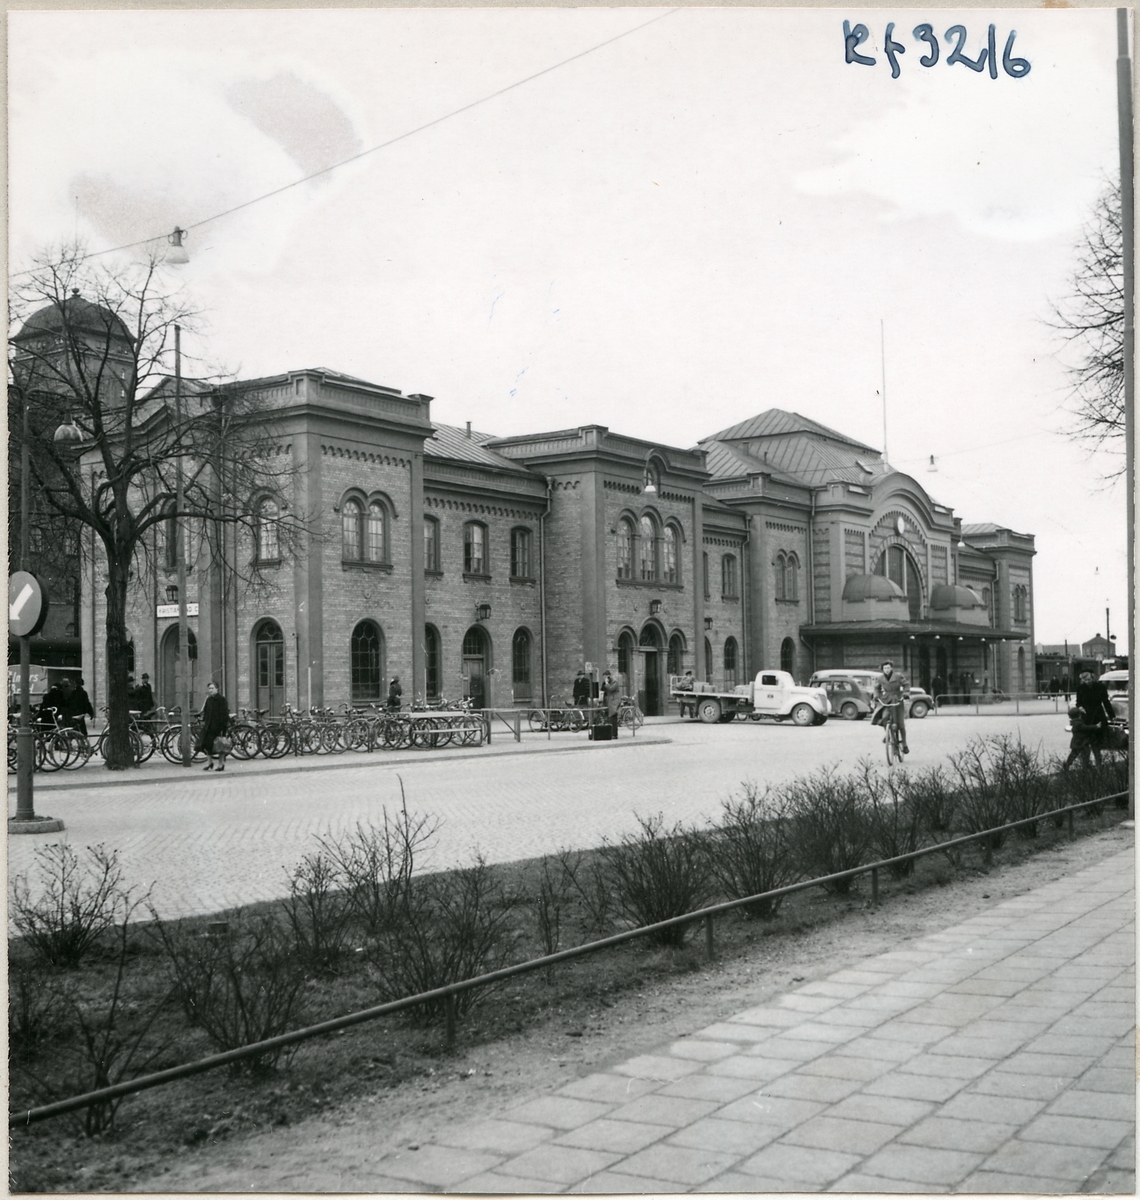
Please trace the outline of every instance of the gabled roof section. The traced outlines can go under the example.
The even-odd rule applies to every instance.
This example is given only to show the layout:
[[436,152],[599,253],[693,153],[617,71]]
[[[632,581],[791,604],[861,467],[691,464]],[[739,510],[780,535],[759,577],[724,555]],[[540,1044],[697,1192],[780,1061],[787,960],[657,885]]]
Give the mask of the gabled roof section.
[[424,442],[424,453],[426,457],[456,461],[483,466],[523,476],[533,476],[533,472],[520,462],[511,459],[484,445],[493,440],[495,435],[472,431],[469,436],[465,429],[435,423],[433,434]]
[[764,471],[787,482],[809,487],[818,487],[837,480],[870,486],[893,471],[877,450],[794,412],[772,409],[700,442],[708,455],[709,468],[715,478],[736,475],[746,471]]
[[796,434],[807,434],[836,441],[876,456],[878,451],[843,434],[795,412],[773,408],[711,436],[708,440],[733,441],[772,437],[784,437]]

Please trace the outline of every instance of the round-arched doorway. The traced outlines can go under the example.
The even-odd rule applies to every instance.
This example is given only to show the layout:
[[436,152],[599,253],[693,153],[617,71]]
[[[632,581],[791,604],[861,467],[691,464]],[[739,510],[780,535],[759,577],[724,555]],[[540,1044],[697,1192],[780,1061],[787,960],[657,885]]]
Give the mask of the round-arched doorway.
[[639,706],[647,716],[661,715],[663,711],[663,692],[661,676],[663,640],[661,632],[655,624],[647,624],[640,632],[638,649],[642,660],[642,676],[637,698]]
[[490,640],[483,626],[475,625],[468,629],[461,644],[464,697],[470,699],[476,708],[485,708],[490,702],[488,695],[488,673],[492,665]]
[[[179,661],[179,626],[176,622],[163,633],[160,650],[161,676],[159,683],[159,702],[169,710],[179,706],[181,701],[181,673]],[[189,709],[194,712],[200,705],[203,698],[199,696],[198,663],[196,636],[192,629],[188,629]]]
[[285,650],[284,637],[280,627],[274,620],[264,620],[256,628],[253,641],[253,698],[255,710],[267,710],[269,716],[280,715],[285,701]]
[[794,679],[795,673],[795,667],[796,653],[795,642],[790,637],[784,639],[781,645],[780,658],[780,669],[792,675]]

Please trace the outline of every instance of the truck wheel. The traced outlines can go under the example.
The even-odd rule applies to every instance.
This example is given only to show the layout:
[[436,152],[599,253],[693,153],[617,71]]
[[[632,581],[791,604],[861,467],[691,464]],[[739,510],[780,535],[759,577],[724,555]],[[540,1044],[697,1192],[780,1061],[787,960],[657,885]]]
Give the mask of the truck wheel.
[[712,699],[704,699],[697,705],[697,714],[701,722],[706,723],[717,723],[721,718],[721,707],[719,701]]
[[857,720],[860,714],[857,706],[854,702],[848,701],[841,706],[840,713],[844,720],[852,721]]
[[804,727],[810,726],[815,723],[816,718],[816,714],[813,708],[808,703],[799,703],[792,709],[791,716],[792,720],[797,726]]
[[919,701],[915,702],[911,708],[910,715],[912,719],[922,719],[927,715],[929,708],[925,701]]
[[731,723],[735,720],[736,712],[728,712],[721,715],[720,719],[720,723]]

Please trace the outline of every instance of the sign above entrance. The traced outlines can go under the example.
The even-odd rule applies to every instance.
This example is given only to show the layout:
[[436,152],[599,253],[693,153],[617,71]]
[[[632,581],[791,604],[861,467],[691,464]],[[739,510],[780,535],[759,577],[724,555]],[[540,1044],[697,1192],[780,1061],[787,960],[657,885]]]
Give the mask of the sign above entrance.
[[[175,604],[161,604],[156,606],[156,616],[159,618],[177,618],[179,615],[179,606],[176,602]],[[186,604],[186,612],[188,617],[199,616],[199,604],[196,602]]]

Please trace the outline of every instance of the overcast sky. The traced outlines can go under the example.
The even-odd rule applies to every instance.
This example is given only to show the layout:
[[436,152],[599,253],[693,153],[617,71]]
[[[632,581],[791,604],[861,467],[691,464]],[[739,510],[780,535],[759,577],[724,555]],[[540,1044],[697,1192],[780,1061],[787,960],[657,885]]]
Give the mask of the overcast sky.
[[[1126,636],[1124,492],[1100,483],[1106,467],[1064,438],[1068,388],[1062,343],[1050,326],[1051,303],[1066,295],[1076,241],[1117,161],[1114,10],[447,10],[9,13],[10,266],[19,271],[41,247],[77,236],[99,250],[191,226],[184,285],[209,318],[193,352],[244,377],[319,365],[434,398],[434,419],[503,435],[589,423],[682,447],[769,407],[792,409],[881,448],[884,442],[880,321],[885,329],[888,458],[968,522],[994,521],[1034,535],[1037,641],[1082,641],[1103,630],[1106,605],[1122,649]],[[999,61],[1010,31],[1032,70],[1021,79],[947,64],[950,26],[966,26],[965,54],[975,61],[993,23]],[[235,214],[214,216],[472,104],[469,110]],[[873,66],[845,63],[843,19],[867,24]],[[942,49],[932,68],[911,30],[929,20]],[[901,74],[892,79],[882,40],[893,19]]]

